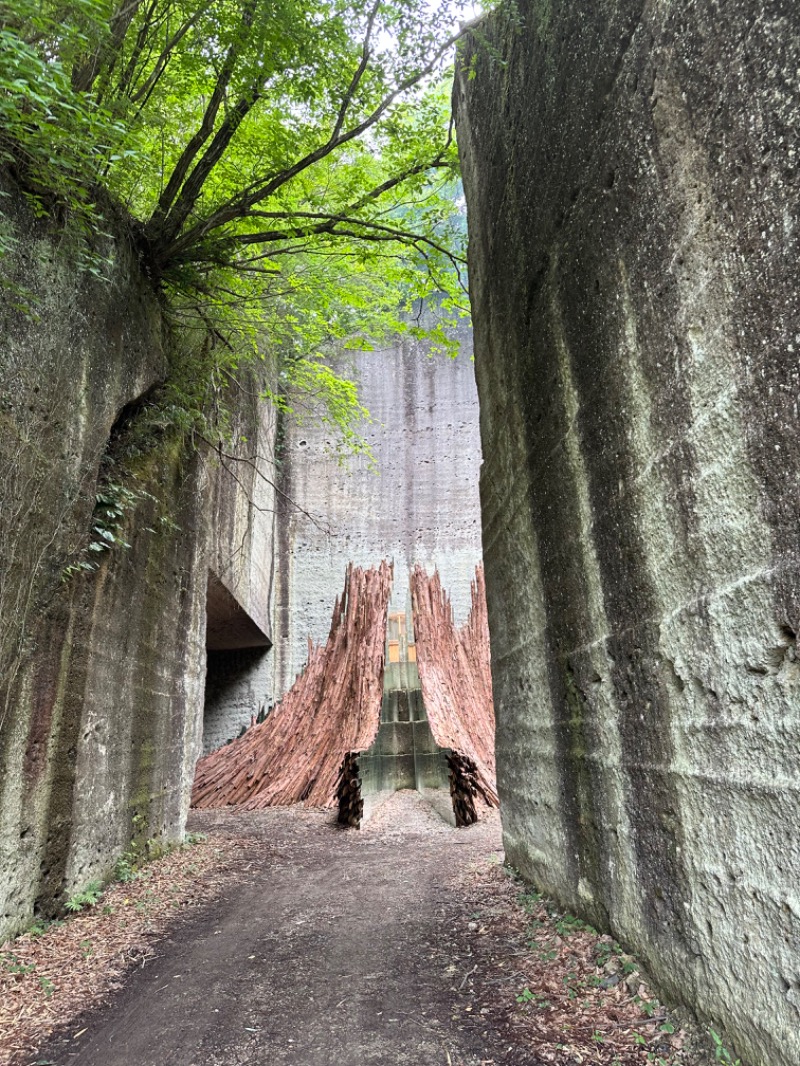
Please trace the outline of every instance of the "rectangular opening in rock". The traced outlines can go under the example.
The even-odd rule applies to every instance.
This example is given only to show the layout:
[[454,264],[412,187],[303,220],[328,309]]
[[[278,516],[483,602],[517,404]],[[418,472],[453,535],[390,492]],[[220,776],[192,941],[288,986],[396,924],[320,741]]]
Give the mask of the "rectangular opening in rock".
[[203,754],[215,750],[236,737],[262,712],[268,710],[269,677],[271,668],[269,653],[271,641],[238,602],[233,594],[213,572],[208,573],[206,641],[207,653],[203,729]]

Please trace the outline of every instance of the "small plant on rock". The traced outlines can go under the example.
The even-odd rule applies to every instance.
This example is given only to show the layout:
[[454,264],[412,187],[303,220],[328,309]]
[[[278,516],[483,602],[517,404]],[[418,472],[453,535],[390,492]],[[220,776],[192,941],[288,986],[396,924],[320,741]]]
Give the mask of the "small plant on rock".
[[140,853],[138,842],[131,840],[128,849],[117,858],[114,869],[114,879],[119,882],[126,883],[136,880],[140,875],[140,867],[145,858]]
[[92,881],[80,892],[74,894],[67,900],[65,905],[67,910],[73,913],[77,913],[96,904],[102,896],[102,883],[99,881]]
[[715,1030],[709,1028],[709,1033],[714,1043],[716,1061],[724,1066],[742,1066],[740,1059],[734,1059],[731,1054],[724,1045],[722,1038]]

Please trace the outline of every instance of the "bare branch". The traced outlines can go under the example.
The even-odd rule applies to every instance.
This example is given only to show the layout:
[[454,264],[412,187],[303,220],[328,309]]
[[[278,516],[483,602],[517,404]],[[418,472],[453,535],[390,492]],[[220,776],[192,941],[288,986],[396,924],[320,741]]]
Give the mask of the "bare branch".
[[[157,6],[159,0],[150,0],[148,7],[143,17],[142,22],[133,47],[131,56],[122,73],[117,91],[118,96],[122,95],[121,88],[125,86],[129,77],[133,72],[148,39]],[[116,59],[111,67],[106,71],[97,94],[98,102],[102,102],[110,81],[113,68],[116,64]]]
[[223,460],[242,463],[252,468],[258,477],[267,484],[280,496],[296,510],[301,513],[311,521],[313,525],[326,535],[330,535],[331,530],[322,525],[314,516],[300,505],[289,495],[280,488],[276,483],[266,476],[258,464],[259,459],[266,461],[257,453],[250,457],[244,457],[225,451],[221,444],[216,444],[200,434],[201,440],[212,450],[217,454],[223,467],[247,493],[246,488],[234,472],[224,464]]

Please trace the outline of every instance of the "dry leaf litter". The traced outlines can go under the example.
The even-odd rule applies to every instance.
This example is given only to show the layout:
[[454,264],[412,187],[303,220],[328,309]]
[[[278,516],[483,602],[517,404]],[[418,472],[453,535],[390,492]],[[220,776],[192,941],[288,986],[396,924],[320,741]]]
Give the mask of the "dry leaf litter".
[[199,842],[180,848],[144,867],[133,880],[111,884],[94,907],[46,927],[42,933],[29,932],[0,947],[0,1066],[8,1066],[40,1044],[51,1031],[82,1012],[107,1000],[121,985],[126,973],[156,958],[157,940],[183,915],[189,915],[218,894],[240,865],[242,849],[252,845],[249,841],[226,840],[219,843]]
[[[471,950],[465,957],[452,960],[446,975],[459,1004],[455,1018],[484,1019],[503,1062],[514,1061],[513,1048],[525,1049],[525,1062],[532,1052],[540,1062],[560,1066],[713,1066],[707,1036],[684,1015],[666,1011],[653,995],[635,960],[612,941],[572,918],[559,914],[502,866],[499,855],[454,872],[451,888],[462,898],[461,921]],[[234,876],[241,877],[248,869],[248,850],[259,847],[258,841],[222,835],[207,842],[178,850],[143,869],[134,881],[110,885],[94,908],[49,927],[43,935],[26,934],[0,948],[0,1066],[18,1064],[54,1030],[110,998],[121,987],[125,974],[157,957],[158,940],[184,916],[213,899]],[[381,833],[378,816],[370,831]]]

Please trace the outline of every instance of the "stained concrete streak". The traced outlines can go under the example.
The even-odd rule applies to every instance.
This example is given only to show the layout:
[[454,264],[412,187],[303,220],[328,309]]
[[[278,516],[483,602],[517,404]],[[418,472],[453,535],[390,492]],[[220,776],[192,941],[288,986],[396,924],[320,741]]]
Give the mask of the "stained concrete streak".
[[470,234],[469,263],[483,452],[481,495],[496,716],[498,780],[508,858],[536,883],[640,952],[663,990],[730,1032],[738,1055],[758,1066],[795,1066],[800,1060],[800,905],[797,899],[800,750],[797,634],[800,630],[800,468],[797,451],[800,324],[797,278],[800,189],[796,137],[800,113],[800,7],[777,0],[674,0],[585,6],[560,0],[522,0],[492,12],[464,48],[454,96]]

